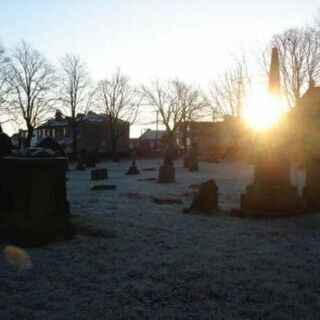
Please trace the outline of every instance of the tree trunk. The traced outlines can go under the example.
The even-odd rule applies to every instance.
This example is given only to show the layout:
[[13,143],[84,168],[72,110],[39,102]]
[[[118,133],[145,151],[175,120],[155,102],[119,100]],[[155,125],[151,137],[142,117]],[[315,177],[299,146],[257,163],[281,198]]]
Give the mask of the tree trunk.
[[31,146],[31,142],[34,130],[34,128],[30,126],[28,126],[28,129],[27,138],[25,142],[25,147],[29,147]]
[[118,162],[119,160],[119,158],[117,152],[117,139],[114,137],[112,137],[112,152],[113,162]]
[[77,125],[73,124],[72,129],[73,130],[72,135],[73,133],[72,140],[72,156],[74,160],[77,158],[77,138],[78,134],[77,129]]
[[184,150],[184,153],[187,153],[188,149],[187,151],[188,148],[187,143],[187,128],[186,124],[183,124],[182,133],[182,142]]

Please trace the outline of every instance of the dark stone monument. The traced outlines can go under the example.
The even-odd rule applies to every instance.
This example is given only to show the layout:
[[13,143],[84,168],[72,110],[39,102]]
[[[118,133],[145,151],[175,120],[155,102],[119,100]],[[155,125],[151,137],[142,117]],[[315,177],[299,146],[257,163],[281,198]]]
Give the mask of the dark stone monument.
[[190,211],[196,211],[204,213],[208,213],[212,211],[213,210],[218,208],[218,188],[214,180],[210,180],[206,182],[202,184],[201,184],[199,192],[196,195],[190,207]]
[[132,156],[132,162],[131,166],[128,170],[126,174],[127,175],[136,175],[140,174],[139,170],[136,165],[136,155],[133,151]]
[[66,167],[66,158],[58,158],[12,157],[13,156],[0,158],[0,238],[3,240],[25,245],[40,245],[54,240],[71,237],[72,231],[66,218],[69,217],[69,205],[66,195],[66,181],[65,177]]
[[163,165],[160,166],[159,171],[158,182],[161,183],[173,183],[175,180],[175,169],[173,164],[173,160],[172,148],[170,147],[168,147],[165,152],[164,157],[164,161]]
[[65,171],[66,158],[35,158],[13,157],[5,157],[0,159],[1,185],[0,198],[1,196],[0,207],[0,212],[12,212],[12,214],[22,214],[26,216],[34,216],[43,215],[65,217],[69,215],[69,205],[66,196]]
[[[281,128],[275,128],[267,132],[258,136],[255,146],[255,157],[254,162],[255,168],[253,184],[248,185],[246,194],[241,194],[241,210],[232,210],[232,214],[240,216],[271,217],[283,216],[296,214],[302,212],[306,207],[304,201],[299,197],[297,188],[290,183],[290,160],[286,152],[286,138]],[[279,60],[277,49],[273,48],[269,82],[269,94],[280,95]]]
[[9,136],[2,132],[0,132],[0,158],[6,156],[10,155],[12,150],[13,149],[11,140]]
[[91,180],[93,181],[100,180],[104,180],[108,179],[108,174],[107,169],[102,168],[100,169],[95,169],[91,171]]
[[299,197],[297,188],[292,185],[290,181],[290,163],[283,151],[283,147],[273,145],[270,142],[271,137],[270,136],[261,148],[264,150],[258,150],[255,162],[254,182],[248,186],[246,194],[241,195],[241,208],[243,215],[264,216],[271,216],[269,217],[290,215],[298,213],[305,209],[305,205],[301,198]]

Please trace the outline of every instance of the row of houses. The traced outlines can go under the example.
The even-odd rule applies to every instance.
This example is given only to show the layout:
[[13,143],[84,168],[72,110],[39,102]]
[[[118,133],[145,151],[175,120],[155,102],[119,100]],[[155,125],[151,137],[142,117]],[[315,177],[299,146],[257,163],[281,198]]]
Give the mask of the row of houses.
[[[112,152],[112,143],[110,131],[111,122],[109,116],[105,114],[97,114],[93,112],[89,112],[88,114],[77,114],[76,121],[78,122],[77,129],[77,144],[78,150],[91,150],[96,149],[102,154],[107,154]],[[46,122],[34,130],[31,142],[32,146],[37,145],[43,138],[48,137],[55,139],[63,148],[68,155],[72,152],[73,132],[71,124],[72,124],[70,117],[64,117],[61,112],[57,111],[55,117],[46,121]],[[116,124],[120,127],[118,140],[117,141],[117,151],[121,154],[125,154],[129,152],[129,141],[130,123],[119,119]],[[14,146],[18,147],[24,144],[28,133],[26,130],[20,130],[19,133],[12,136],[12,142]]]
[[[176,133],[176,147],[182,151],[189,148],[193,141],[197,142],[198,148],[200,154],[215,154],[216,157],[220,157],[227,152],[241,143],[241,139],[244,135],[244,127],[242,123],[239,119],[228,119],[218,122],[200,122],[192,121],[184,124],[179,127]],[[92,111],[87,114],[81,114],[77,115],[78,127],[77,144],[78,150],[85,150],[89,151],[94,149],[98,150],[101,154],[108,154],[112,152],[112,142],[110,132],[110,117],[105,114],[97,114]],[[134,149],[142,155],[148,155],[163,152],[166,145],[166,132],[163,130],[155,130],[147,129],[138,139],[130,139],[130,123],[118,119],[118,124],[121,128],[119,137],[117,140],[117,152],[120,154],[129,154]],[[31,145],[35,145],[41,141],[44,137],[50,137],[56,140],[63,148],[68,155],[72,152],[72,135],[71,118],[63,116],[61,112],[57,111],[55,117],[46,121],[46,122],[34,130]],[[23,145],[27,137],[27,130],[20,130],[18,133],[12,136],[13,145],[17,147]]]

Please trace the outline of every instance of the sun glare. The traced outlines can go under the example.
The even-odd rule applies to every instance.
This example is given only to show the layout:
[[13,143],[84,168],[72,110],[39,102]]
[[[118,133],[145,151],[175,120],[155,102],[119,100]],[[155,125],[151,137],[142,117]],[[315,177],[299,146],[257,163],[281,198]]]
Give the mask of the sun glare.
[[279,120],[282,114],[282,108],[280,100],[275,97],[267,92],[261,92],[258,94],[256,94],[251,97],[245,107],[244,112],[244,116],[248,124],[255,130],[259,131],[266,130],[270,128],[276,124]]

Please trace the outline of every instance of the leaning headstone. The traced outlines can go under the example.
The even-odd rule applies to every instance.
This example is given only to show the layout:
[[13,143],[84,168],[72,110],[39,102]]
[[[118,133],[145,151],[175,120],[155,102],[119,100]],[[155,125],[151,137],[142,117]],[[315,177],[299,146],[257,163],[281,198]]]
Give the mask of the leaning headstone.
[[170,147],[168,147],[165,152],[163,165],[160,166],[159,171],[158,182],[161,183],[173,183],[175,180],[175,169],[173,165],[172,155],[172,151]]
[[101,169],[95,169],[91,171],[91,179],[92,181],[99,180],[104,180],[108,179],[108,174],[107,169],[103,169],[103,168]]
[[136,175],[140,174],[139,170],[136,165],[136,156],[134,152],[132,155],[132,162],[131,166],[127,172],[126,175]]
[[192,211],[196,211],[204,213],[208,213],[214,209],[218,209],[218,188],[214,180],[210,180],[200,185],[201,186],[199,191],[196,195],[192,203],[191,202],[190,210]]
[[0,132],[0,158],[3,157],[10,155],[10,154],[12,150],[13,149],[11,140],[9,136],[2,132]]

